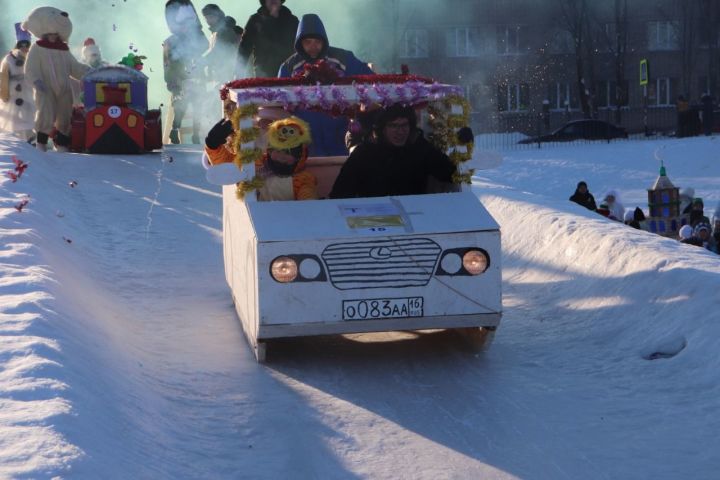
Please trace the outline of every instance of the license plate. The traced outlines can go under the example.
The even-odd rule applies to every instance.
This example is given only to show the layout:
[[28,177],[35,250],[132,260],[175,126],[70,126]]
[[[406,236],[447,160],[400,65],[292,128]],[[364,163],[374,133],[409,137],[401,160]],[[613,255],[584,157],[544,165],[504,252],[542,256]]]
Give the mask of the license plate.
[[404,298],[371,299],[355,300],[349,300],[343,301],[342,308],[342,314],[343,320],[359,320],[372,319],[395,318],[419,317],[423,316],[423,297],[408,297]]

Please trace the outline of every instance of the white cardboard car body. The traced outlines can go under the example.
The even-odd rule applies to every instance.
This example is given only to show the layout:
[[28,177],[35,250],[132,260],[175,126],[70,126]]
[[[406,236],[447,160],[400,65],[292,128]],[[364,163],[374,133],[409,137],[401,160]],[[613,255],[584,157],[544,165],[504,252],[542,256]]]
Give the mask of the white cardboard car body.
[[[252,192],[241,201],[237,198],[235,185],[224,185],[223,190],[223,228],[225,272],[244,331],[259,361],[264,361],[266,341],[277,338],[382,331],[458,328],[484,337],[499,325],[502,313],[501,288],[501,247],[499,226],[474,194],[465,187],[456,192],[390,197],[263,202]],[[318,177],[320,197],[326,196],[345,157],[314,158],[310,157],[306,167]],[[280,257],[289,257],[297,261],[299,273],[296,281],[281,284],[271,275],[271,262]],[[469,275],[462,265],[462,255],[469,250],[481,250],[489,260],[488,270],[478,275]]]

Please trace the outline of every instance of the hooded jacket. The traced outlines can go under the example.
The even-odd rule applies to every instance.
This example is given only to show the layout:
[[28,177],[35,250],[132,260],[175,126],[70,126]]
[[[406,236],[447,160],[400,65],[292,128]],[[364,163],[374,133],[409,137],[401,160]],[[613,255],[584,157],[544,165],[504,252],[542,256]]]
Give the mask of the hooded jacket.
[[[623,221],[625,210],[624,206],[621,202],[617,191],[613,189],[606,192],[603,198],[603,202],[607,204],[610,211],[610,215],[619,221]],[[615,197],[613,202],[608,201],[608,197]]]
[[280,7],[278,18],[271,16],[266,7],[262,6],[249,19],[245,27],[240,45],[240,54],[243,60],[250,66],[248,73],[255,77],[275,77],[281,64],[292,54],[295,35],[298,28],[298,20],[286,6]]
[[[323,59],[332,65],[338,72],[342,76],[370,74],[374,73],[367,64],[357,59],[351,51],[330,46],[324,25],[319,17],[314,14],[306,14],[302,19],[298,27],[294,45],[296,52],[281,65],[278,77],[290,77],[302,72],[305,63],[315,63]],[[303,51],[302,40],[308,37],[321,38],[325,44],[318,58],[312,59]]]
[[[308,14],[303,16],[298,28],[295,40],[295,53],[283,63],[278,74],[279,77],[291,77],[303,72],[305,65],[324,60],[334,67],[339,76],[369,74],[373,73],[369,66],[357,59],[353,53],[347,50],[331,47],[323,24],[320,18],[314,14]],[[348,128],[348,119],[341,117],[335,118],[320,112],[303,111],[296,114],[310,124],[313,137],[310,152],[310,156],[326,156],[347,155],[347,149],[344,138]],[[321,38],[325,46],[316,60],[311,58],[303,51],[302,40],[307,37]]]

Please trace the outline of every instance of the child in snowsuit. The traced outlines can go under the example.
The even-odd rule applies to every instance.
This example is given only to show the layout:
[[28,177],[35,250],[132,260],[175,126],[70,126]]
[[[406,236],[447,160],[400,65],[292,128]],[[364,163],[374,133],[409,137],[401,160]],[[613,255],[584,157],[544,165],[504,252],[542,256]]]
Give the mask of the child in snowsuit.
[[35,98],[38,110],[35,123],[37,138],[36,147],[42,151],[46,151],[50,133],[55,129],[56,133],[54,140],[55,149],[59,151],[69,151],[73,97],[71,79],[80,80],[89,69],[87,65],[80,63],[70,52],[67,43],[72,32],[72,24],[67,13],[53,7],[39,7],[30,12],[22,27],[41,39],[31,46],[27,56],[25,73],[35,90]]
[[5,56],[0,64],[0,129],[15,134],[24,140],[31,142],[34,138],[33,130],[36,110],[33,95],[33,89],[25,74],[25,60],[30,47],[31,39],[30,33],[20,28],[20,23],[15,24],[17,42],[14,49]]

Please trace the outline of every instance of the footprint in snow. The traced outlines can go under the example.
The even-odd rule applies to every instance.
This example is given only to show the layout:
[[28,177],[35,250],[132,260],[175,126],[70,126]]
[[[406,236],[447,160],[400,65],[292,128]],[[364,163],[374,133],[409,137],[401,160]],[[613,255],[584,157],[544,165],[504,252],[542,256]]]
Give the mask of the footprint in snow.
[[687,341],[684,336],[680,336],[666,340],[652,348],[650,348],[642,355],[644,359],[649,360],[666,359],[674,357],[684,349],[687,345]]

